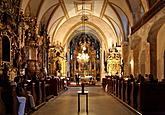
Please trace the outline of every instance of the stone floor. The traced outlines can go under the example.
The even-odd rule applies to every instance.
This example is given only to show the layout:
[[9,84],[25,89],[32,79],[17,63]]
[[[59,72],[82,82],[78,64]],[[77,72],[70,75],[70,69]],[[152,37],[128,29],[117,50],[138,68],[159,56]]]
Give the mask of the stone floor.
[[78,111],[77,106],[78,100],[77,91],[81,90],[81,88],[79,87],[69,87],[69,89],[65,92],[61,94],[61,95],[57,97],[52,99],[43,106],[38,110],[35,112],[31,114],[34,115],[137,115],[137,114],[129,109],[118,101],[113,97],[107,94],[103,91],[101,87],[84,87],[86,88],[84,89],[89,91],[89,111],[90,112],[86,113],[85,106],[85,95],[83,95],[79,98],[81,98],[81,108],[79,113],[76,111]]

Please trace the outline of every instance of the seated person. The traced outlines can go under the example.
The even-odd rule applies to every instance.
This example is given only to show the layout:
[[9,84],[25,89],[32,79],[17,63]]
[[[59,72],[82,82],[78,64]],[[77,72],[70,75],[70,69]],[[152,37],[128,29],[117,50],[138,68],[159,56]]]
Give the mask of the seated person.
[[27,91],[28,99],[29,97],[30,108],[33,110],[37,110],[37,108],[36,108],[33,96],[31,93],[31,91]]
[[16,91],[17,97],[19,104],[18,111],[18,115],[24,115],[25,111],[26,98],[24,89],[22,88],[20,84],[17,84]]
[[23,85],[22,83],[19,76],[17,76],[17,78],[16,76],[14,80],[17,84],[16,90],[17,96],[17,97],[19,104],[19,106],[18,113],[19,111],[18,115],[22,115],[23,112],[24,114],[26,102],[27,101],[26,97],[28,96],[29,101],[30,105],[30,107],[32,110],[36,110],[35,106],[34,99],[30,92],[28,90],[27,95],[25,92],[23,88],[24,83]]
[[30,103],[28,103],[30,107],[30,109],[35,110],[37,110],[34,99],[33,95],[31,93],[32,84],[32,80],[27,80],[28,88],[27,86],[27,90],[28,102]]

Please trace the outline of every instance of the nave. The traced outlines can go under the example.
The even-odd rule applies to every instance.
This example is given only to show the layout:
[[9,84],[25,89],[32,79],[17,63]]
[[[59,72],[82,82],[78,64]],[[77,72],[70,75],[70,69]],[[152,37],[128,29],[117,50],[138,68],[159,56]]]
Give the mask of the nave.
[[139,115],[133,111],[129,109],[113,97],[104,92],[104,91],[101,87],[97,86],[93,86],[95,87],[84,87],[86,88],[84,89],[89,91],[89,104],[88,113],[86,113],[85,106],[85,95],[82,95],[80,98],[80,113],[78,113],[77,108],[77,102],[78,104],[77,97],[77,91],[81,90],[81,87],[69,87],[67,91],[61,94],[61,95],[50,100],[43,106],[33,113],[32,115]]
[[[77,114],[77,90],[81,90],[77,87],[69,87],[69,91],[63,92],[66,84],[70,86],[70,82],[83,83],[86,85],[94,85],[99,81],[102,85],[102,89],[98,87],[87,87],[89,94],[89,114],[100,115],[133,115],[132,111],[128,109],[116,100],[117,99],[140,112],[144,115],[165,115],[165,44],[165,0],[0,0],[0,115],[30,115],[32,111],[38,109],[31,114],[47,115],[47,114],[60,115],[68,115]],[[81,108],[80,114],[86,114],[85,109]],[[83,108],[86,101],[82,100]],[[103,91],[107,88],[107,94]],[[111,95],[117,96],[115,99]],[[52,98],[57,95],[59,97]]]

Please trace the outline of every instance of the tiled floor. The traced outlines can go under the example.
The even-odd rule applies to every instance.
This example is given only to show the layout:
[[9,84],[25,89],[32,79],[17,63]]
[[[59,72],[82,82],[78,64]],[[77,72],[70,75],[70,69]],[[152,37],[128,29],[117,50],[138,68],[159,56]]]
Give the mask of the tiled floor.
[[79,87],[70,87],[68,90],[61,95],[56,98],[52,99],[48,102],[42,107],[31,115],[137,115],[137,114],[133,112],[126,107],[111,96],[107,94],[103,91],[101,87],[85,87],[85,89],[89,91],[89,111],[90,112],[86,113],[85,106],[85,96],[81,96],[81,106],[80,113],[76,112],[78,111],[77,106],[78,101],[77,91],[82,89]]

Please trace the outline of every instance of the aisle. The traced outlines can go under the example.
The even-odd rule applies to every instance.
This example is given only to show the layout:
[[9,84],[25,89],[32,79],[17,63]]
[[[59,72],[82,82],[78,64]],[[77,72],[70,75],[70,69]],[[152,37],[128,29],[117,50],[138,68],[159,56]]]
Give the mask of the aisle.
[[107,94],[99,87],[86,87],[85,89],[89,91],[89,110],[88,114],[85,111],[85,96],[81,96],[81,109],[79,114],[78,114],[77,109],[77,91],[82,89],[79,87],[70,87],[68,90],[61,95],[51,100],[42,107],[37,111],[32,114],[32,115],[138,115],[136,114],[124,106],[119,102],[111,96]]

